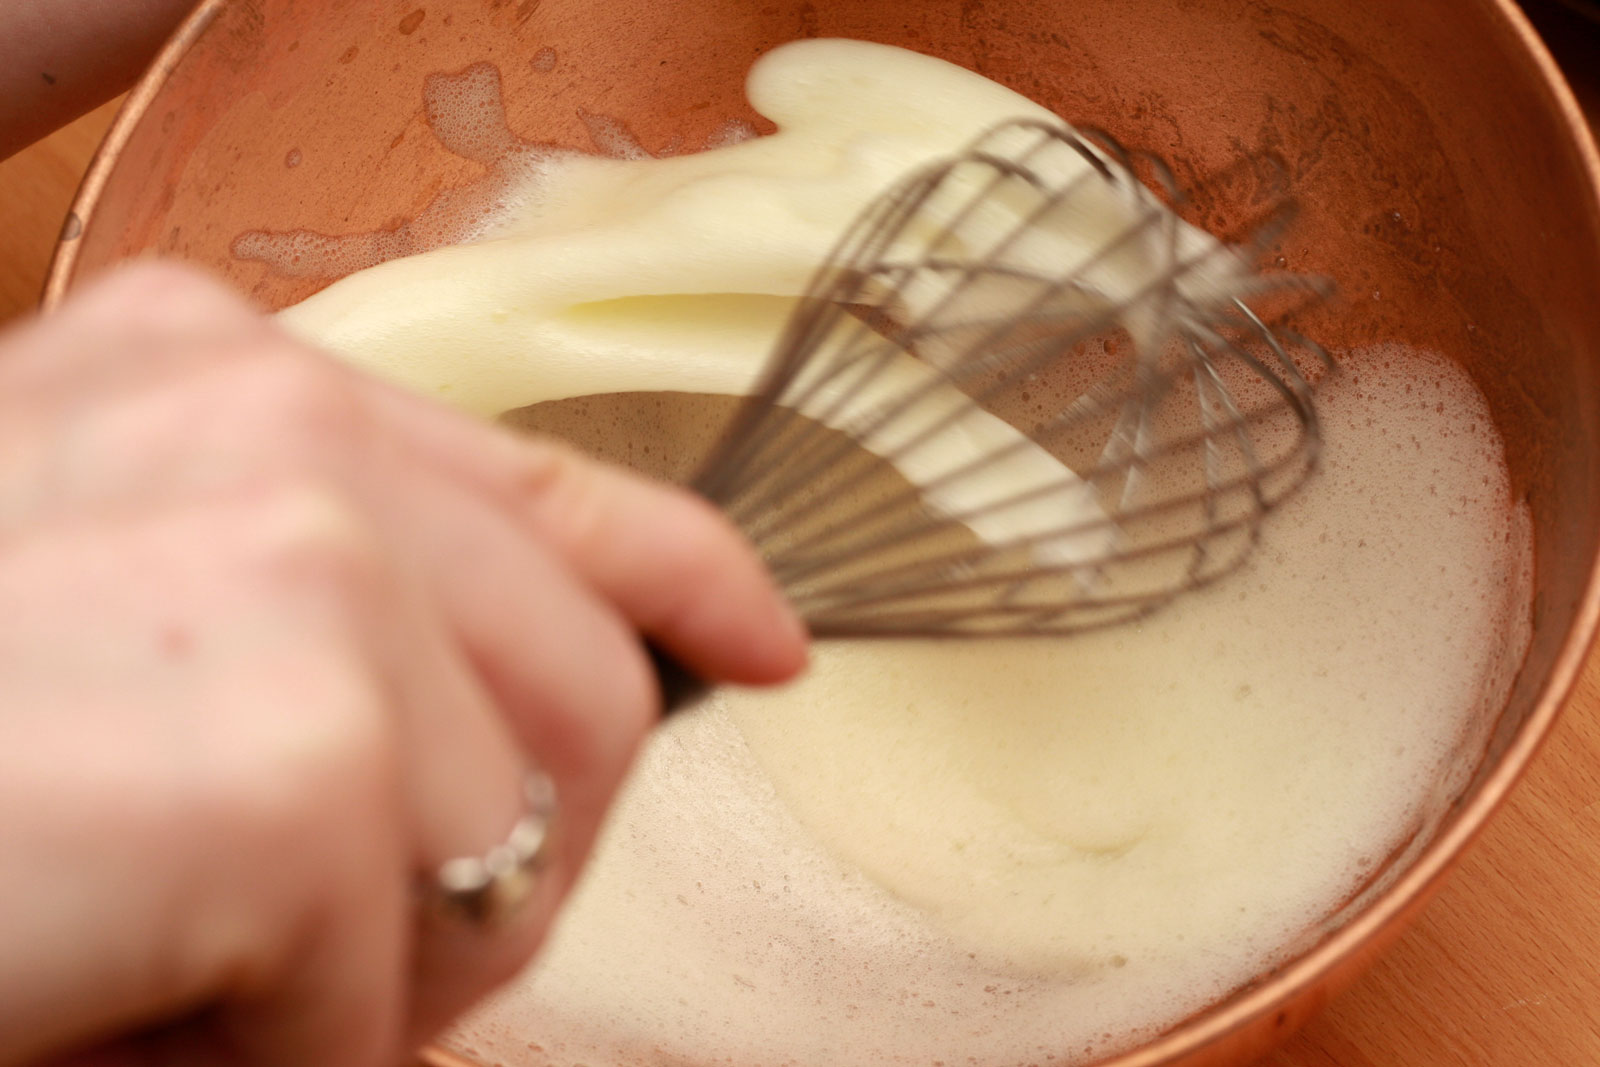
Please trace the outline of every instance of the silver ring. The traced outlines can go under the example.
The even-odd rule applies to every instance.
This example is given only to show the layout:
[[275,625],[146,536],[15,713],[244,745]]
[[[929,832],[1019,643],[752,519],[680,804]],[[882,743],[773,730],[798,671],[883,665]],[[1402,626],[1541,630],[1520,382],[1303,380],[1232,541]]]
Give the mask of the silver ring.
[[558,805],[553,782],[542,771],[530,770],[523,779],[525,810],[504,842],[481,856],[454,858],[437,867],[430,895],[439,913],[481,929],[502,925],[520,913],[534,897],[541,873],[548,863]]

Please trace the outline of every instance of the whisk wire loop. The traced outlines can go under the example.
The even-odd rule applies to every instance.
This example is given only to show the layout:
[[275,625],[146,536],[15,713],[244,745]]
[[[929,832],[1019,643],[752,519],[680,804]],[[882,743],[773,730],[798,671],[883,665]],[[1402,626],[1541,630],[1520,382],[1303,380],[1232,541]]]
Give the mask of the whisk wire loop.
[[[1319,299],[1327,287],[1316,279],[1254,272],[1249,265],[1291,222],[1293,202],[1274,195],[1245,222],[1247,238],[1227,245],[1183,221],[1177,211],[1194,206],[1162,160],[1127,151],[1105,134],[1029,119],[991,128],[962,152],[911,174],[862,212],[812,279],[778,343],[762,386],[746,403],[695,485],[749,533],[816,634],[1002,634],[1071,632],[1133,619],[1239,568],[1256,547],[1265,516],[1299,486],[1315,467],[1320,447],[1313,383],[1333,367],[1324,350],[1256,310],[1257,298]],[[1261,181],[1262,165],[1253,158],[1225,178]]]

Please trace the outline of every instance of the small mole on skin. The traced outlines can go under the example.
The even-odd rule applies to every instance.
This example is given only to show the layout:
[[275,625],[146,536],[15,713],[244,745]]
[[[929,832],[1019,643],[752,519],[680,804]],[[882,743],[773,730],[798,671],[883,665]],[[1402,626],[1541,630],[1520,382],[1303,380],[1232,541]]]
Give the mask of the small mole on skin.
[[56,84],[57,79],[51,74],[47,72],[41,72],[41,76],[45,83],[52,86]]
[[358,55],[359,51],[358,46],[353,44],[342,54],[338,61],[341,64],[348,64]]
[[399,32],[403,35],[410,35],[420,26],[426,16],[425,9],[419,8],[406,15],[399,24]]
[[289,151],[285,158],[285,166],[291,169],[299,166],[303,160],[301,149],[295,148]]
[[184,627],[174,624],[163,628],[159,635],[158,641],[161,654],[165,659],[174,660],[186,657],[193,648],[193,635]]

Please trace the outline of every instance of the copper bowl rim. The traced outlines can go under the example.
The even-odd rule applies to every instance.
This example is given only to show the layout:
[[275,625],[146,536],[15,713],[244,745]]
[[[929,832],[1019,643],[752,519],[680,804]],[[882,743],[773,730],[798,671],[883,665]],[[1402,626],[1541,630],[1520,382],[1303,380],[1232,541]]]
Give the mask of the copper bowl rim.
[[[1600,559],[1598,555],[1590,567],[1576,616],[1533,708],[1480,788],[1461,809],[1457,817],[1375,901],[1309,951],[1248,990],[1184,1022],[1134,1050],[1100,1062],[1099,1067],[1157,1067],[1222,1039],[1286,1004],[1311,993],[1343,962],[1423,905],[1527,769],[1571,693],[1600,629]],[[144,113],[187,54],[231,0],[202,0],[165,46],[124,103],[86,173],[51,261],[40,306],[48,313],[62,302],[74,278],[81,242],[77,238],[92,220],[99,198]],[[1498,14],[1532,61],[1548,106],[1559,116],[1579,152],[1596,215],[1600,219],[1600,154],[1577,100],[1534,27],[1514,0],[1490,0],[1491,10]],[[436,1046],[422,1050],[422,1058],[436,1067],[480,1067],[476,1062]]]

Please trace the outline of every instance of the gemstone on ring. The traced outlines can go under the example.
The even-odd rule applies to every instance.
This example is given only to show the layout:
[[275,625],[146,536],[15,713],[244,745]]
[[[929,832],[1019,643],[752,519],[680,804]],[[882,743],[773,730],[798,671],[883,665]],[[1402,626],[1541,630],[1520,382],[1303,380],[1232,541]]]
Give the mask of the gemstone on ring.
[[525,774],[523,787],[525,810],[503,843],[481,856],[454,858],[438,866],[432,893],[439,911],[445,915],[483,929],[504,924],[520,912],[534,896],[539,876],[548,861],[554,821],[558,807],[553,782],[542,771],[530,770]]

